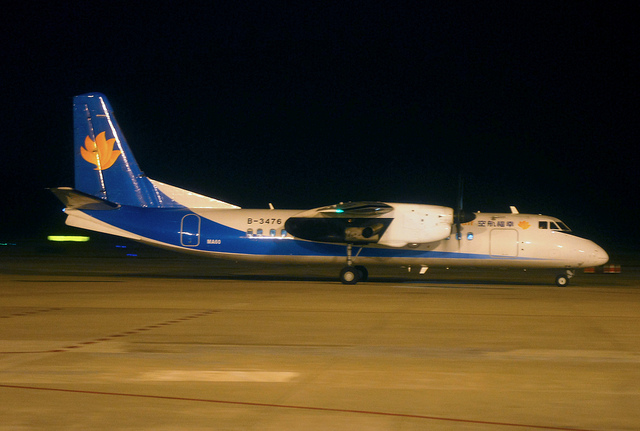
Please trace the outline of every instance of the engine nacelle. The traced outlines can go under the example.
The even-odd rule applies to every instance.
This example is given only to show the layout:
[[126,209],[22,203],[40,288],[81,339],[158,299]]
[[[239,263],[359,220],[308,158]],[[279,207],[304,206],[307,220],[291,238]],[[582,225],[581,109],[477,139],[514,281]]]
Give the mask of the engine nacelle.
[[[353,242],[357,243],[362,242],[377,242],[379,239],[379,235],[386,227],[384,223],[376,223],[370,226],[362,227],[349,227],[345,228],[345,236],[346,242]],[[388,223],[385,224],[388,226]]]
[[393,221],[384,233],[378,242],[378,244],[394,247],[401,247],[411,244],[428,243],[442,240],[450,236],[452,225],[454,221],[454,212],[452,208],[432,205],[406,204],[398,204],[394,203],[390,204],[394,209],[393,213],[389,214],[393,216]]
[[448,237],[451,233],[451,227],[454,221],[452,208],[430,205],[372,202],[355,202],[318,208],[302,212],[288,219],[285,223],[285,230],[296,237],[312,241],[335,243],[368,244],[378,243],[385,246],[402,247],[411,244],[435,242]]

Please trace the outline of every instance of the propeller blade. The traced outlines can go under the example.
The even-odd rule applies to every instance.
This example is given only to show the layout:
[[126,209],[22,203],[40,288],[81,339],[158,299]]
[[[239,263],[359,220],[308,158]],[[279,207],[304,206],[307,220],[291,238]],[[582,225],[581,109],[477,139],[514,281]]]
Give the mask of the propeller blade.
[[460,246],[461,234],[461,220],[463,212],[463,195],[464,187],[462,175],[459,175],[458,188],[458,204],[456,210],[455,222],[456,224],[456,237],[458,240]]

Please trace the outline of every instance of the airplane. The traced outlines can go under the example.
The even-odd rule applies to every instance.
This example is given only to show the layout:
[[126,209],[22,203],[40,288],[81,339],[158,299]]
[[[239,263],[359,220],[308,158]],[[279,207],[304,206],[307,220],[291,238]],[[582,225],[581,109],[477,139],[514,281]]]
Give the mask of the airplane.
[[578,268],[602,265],[608,261],[608,254],[592,241],[578,237],[559,219],[543,215],[521,214],[513,206],[510,213],[475,213],[465,217],[460,204],[458,209],[435,205],[370,201],[341,203],[305,210],[263,209],[246,209],[149,178],[141,171],[117,122],[110,103],[102,93],[90,93],[73,97],[75,188],[59,187],[50,190],[63,202],[67,225],[126,238],[166,249],[237,261],[291,264],[324,264],[343,265],[338,277],[343,284],[354,284],[368,279],[368,266],[398,266],[424,274],[431,267],[522,268],[544,268],[557,270],[556,285],[565,287]]

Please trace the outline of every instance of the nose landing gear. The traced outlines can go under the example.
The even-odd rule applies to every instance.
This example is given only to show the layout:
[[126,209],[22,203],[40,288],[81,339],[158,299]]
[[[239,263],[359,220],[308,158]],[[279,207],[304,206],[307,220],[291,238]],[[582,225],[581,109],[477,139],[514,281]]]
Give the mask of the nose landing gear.
[[568,285],[570,280],[575,274],[575,270],[567,269],[565,273],[561,274],[556,277],[556,285],[560,287],[564,287]]

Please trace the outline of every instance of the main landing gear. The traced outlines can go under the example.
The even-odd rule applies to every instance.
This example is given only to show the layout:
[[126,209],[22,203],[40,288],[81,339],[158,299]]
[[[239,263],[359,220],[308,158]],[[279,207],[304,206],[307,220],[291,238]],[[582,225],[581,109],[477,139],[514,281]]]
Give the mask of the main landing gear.
[[341,270],[340,275],[340,281],[344,284],[350,284],[352,285],[357,283],[360,281],[367,281],[368,277],[368,273],[367,269],[363,266],[346,266]]
[[565,273],[561,274],[556,277],[556,285],[560,287],[564,287],[568,285],[570,280],[575,274],[575,270],[567,269]]
[[[348,284],[353,285],[361,281],[368,281],[368,270],[364,266],[358,265],[353,265],[352,254],[352,244],[347,244],[347,265],[341,270],[340,275],[340,281],[344,284]],[[362,248],[357,252],[359,253]]]

